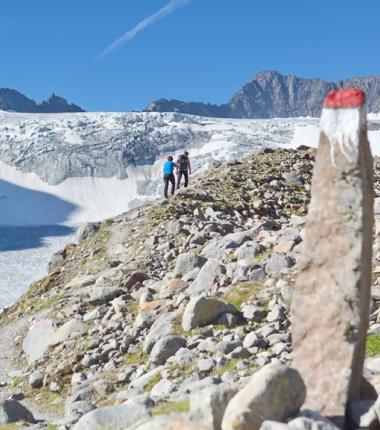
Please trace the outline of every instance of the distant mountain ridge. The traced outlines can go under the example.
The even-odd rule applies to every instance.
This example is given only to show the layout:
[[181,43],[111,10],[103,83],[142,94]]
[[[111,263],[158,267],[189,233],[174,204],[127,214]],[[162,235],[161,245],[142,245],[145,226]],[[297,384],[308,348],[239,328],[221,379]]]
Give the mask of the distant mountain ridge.
[[50,95],[47,100],[45,100],[40,103],[36,103],[34,100],[30,99],[21,93],[13,89],[5,88],[0,88],[0,110],[24,113],[53,113],[76,112],[85,112],[82,108],[74,104],[70,103],[65,99],[54,94]]
[[331,82],[318,79],[309,79],[283,75],[275,71],[265,71],[257,74],[238,91],[228,103],[219,106],[196,102],[187,103],[182,101],[161,99],[153,102],[144,109],[148,112],[175,112],[212,117],[241,118],[264,118],[312,116],[316,117],[320,115],[322,103],[325,96],[330,90],[351,87],[359,87],[366,91],[368,108],[369,112],[380,112],[380,77],[362,77],[347,79],[336,82]]

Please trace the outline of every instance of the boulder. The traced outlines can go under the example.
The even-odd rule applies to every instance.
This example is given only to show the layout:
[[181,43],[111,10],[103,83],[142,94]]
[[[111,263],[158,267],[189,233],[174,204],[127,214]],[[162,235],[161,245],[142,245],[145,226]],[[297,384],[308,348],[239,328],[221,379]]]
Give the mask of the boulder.
[[226,267],[214,260],[208,260],[206,264],[202,267],[197,277],[192,283],[189,288],[189,290],[192,296],[206,292],[206,293],[212,290],[216,281],[223,275],[226,273]]
[[238,389],[236,385],[223,385],[214,386],[192,393],[190,399],[190,408],[189,417],[190,421],[197,425],[197,423],[202,430],[221,430],[221,426],[224,413],[227,406],[232,397],[237,393]]
[[165,364],[167,359],[175,354],[178,350],[186,345],[186,341],[183,337],[177,336],[166,336],[156,342],[150,353],[150,361],[157,365]]
[[32,388],[41,388],[43,384],[44,375],[43,373],[39,371],[36,371],[32,373],[29,378],[29,383]]
[[205,326],[214,322],[224,313],[229,311],[234,307],[216,299],[200,296],[191,299],[185,309],[182,319],[182,327],[184,331],[188,331],[194,328]]
[[56,321],[51,319],[45,319],[34,322],[28,332],[23,342],[23,351],[25,352],[28,363],[30,364],[40,359],[44,354],[48,348],[50,343],[50,339],[55,332],[57,327]]
[[133,288],[136,283],[141,283],[141,284],[145,281],[150,279],[149,275],[143,272],[135,271],[137,272],[134,272],[128,277],[124,286],[127,290],[129,290]]
[[148,334],[145,339],[143,347],[144,352],[149,353],[152,349],[155,343],[163,337],[173,334],[175,329],[174,325],[180,317],[181,313],[178,311],[173,311],[161,315],[153,324],[150,329]]
[[100,223],[86,223],[79,228],[77,232],[77,240],[80,242],[95,234],[99,229],[100,225]]
[[294,266],[295,262],[293,258],[286,254],[275,253],[267,260],[266,264],[265,269],[268,274],[272,276],[277,276],[284,269],[290,268],[290,267]]
[[176,263],[174,271],[174,275],[176,278],[180,278],[191,271],[196,268],[200,268],[206,263],[207,259],[198,255],[191,253],[181,253],[176,259]]
[[7,400],[0,404],[0,425],[22,421],[29,422],[35,422],[34,418],[31,412],[20,403],[16,400]]
[[301,377],[297,371],[282,364],[271,364],[264,367],[252,376],[247,385],[234,396],[227,406],[222,423],[222,430],[259,430],[264,420],[284,421],[295,415],[299,410],[306,398],[306,388]]
[[87,330],[87,325],[80,320],[75,318],[70,320],[64,324],[50,337],[48,345],[51,346],[55,346],[69,339],[73,339],[74,338],[79,337],[84,334]]
[[135,404],[124,404],[122,405],[112,406],[96,409],[82,416],[76,424],[74,425],[73,430],[123,430],[136,423],[139,419],[148,418],[150,415],[146,407],[140,405],[138,408]]
[[105,287],[97,286],[89,287],[86,292],[89,296],[87,303],[94,305],[101,305],[109,302],[119,296],[125,294],[126,291],[118,287],[114,287],[110,286],[111,287],[103,286]]

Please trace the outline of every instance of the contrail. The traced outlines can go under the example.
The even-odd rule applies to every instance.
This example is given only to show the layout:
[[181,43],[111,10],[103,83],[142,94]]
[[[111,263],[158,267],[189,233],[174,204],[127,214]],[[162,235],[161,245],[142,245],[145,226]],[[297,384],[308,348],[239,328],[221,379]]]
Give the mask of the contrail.
[[106,56],[112,52],[119,47],[130,41],[138,35],[142,31],[151,25],[164,18],[175,11],[177,9],[185,5],[192,0],[171,0],[170,3],[165,6],[154,14],[146,18],[140,22],[131,30],[125,33],[124,35],[117,39],[103,51],[97,56],[96,61]]

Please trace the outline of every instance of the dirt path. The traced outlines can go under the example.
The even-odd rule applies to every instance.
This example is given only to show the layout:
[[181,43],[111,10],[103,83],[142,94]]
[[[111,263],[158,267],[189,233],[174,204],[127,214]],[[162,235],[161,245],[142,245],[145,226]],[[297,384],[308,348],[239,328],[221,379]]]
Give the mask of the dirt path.
[[[23,370],[27,365],[21,353],[22,341],[29,328],[29,321],[30,317],[23,317],[0,327],[0,402],[10,398],[12,396],[21,402],[26,408],[30,410],[37,421],[46,421],[50,423],[61,424],[61,419],[49,411],[42,410],[40,405],[32,399],[22,398],[23,388],[19,386],[12,387],[10,384],[12,380],[21,379],[25,376]],[[44,311],[36,315],[32,316],[40,319],[44,317]],[[14,341],[17,340],[17,345]],[[36,390],[36,395],[39,393]]]

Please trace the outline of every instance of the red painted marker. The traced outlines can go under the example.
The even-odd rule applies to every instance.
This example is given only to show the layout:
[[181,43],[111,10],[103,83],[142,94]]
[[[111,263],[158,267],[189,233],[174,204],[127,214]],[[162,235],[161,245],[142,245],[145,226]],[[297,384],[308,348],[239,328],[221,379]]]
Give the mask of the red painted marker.
[[358,88],[352,88],[350,89],[345,89],[336,91],[332,91],[325,97],[323,107],[326,108],[336,109],[343,108],[354,108],[361,107],[365,103],[366,97],[365,92]]

